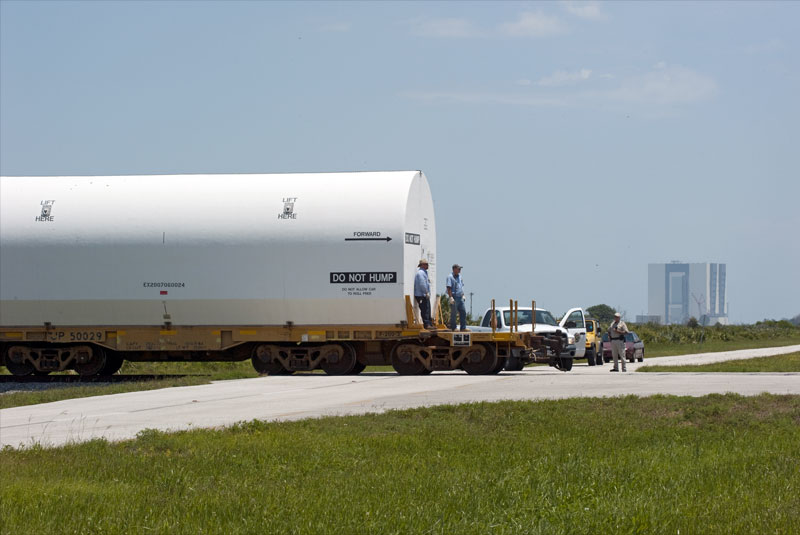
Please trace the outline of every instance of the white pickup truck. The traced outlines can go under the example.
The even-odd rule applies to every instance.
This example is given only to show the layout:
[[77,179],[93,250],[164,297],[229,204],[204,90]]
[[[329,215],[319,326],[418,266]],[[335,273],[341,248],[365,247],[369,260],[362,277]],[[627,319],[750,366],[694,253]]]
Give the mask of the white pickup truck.
[[[547,338],[561,337],[563,341],[559,367],[567,372],[572,366],[572,358],[584,358],[586,333],[585,324],[585,312],[580,308],[572,308],[565,314],[560,323],[556,321],[550,312],[544,309],[536,308],[535,313],[535,325],[532,321],[531,307],[517,307],[517,329],[521,332],[533,332],[537,335]],[[495,331],[502,332],[510,332],[512,320],[512,310],[508,307],[495,307]],[[492,309],[488,308],[484,314],[480,326],[469,328],[474,331],[492,331]],[[513,358],[508,358],[506,370],[522,369],[522,364]]]

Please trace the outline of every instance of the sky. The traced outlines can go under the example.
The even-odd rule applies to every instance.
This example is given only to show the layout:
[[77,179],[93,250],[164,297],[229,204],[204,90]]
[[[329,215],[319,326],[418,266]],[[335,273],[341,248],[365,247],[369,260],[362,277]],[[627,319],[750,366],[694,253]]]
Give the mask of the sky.
[[0,1],[0,172],[3,176],[310,172],[421,169],[429,179],[436,209],[438,269],[436,287],[441,294],[451,263],[462,264],[466,291],[471,292],[473,312],[479,315],[493,299],[536,303],[559,316],[572,307],[605,304],[623,312],[628,320],[647,312],[647,264],[675,261],[726,263],[730,320],[735,324],[792,317],[800,313],[800,104],[800,2],[147,2]]

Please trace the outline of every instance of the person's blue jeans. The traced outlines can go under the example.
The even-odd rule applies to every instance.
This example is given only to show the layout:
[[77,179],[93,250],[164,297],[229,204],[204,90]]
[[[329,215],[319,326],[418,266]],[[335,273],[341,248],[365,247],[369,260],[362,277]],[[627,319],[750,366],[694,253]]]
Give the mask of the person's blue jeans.
[[422,320],[425,328],[430,328],[434,326],[431,316],[431,308],[429,299],[425,297],[415,296],[415,300],[417,301],[419,307]]
[[460,297],[456,297],[454,304],[451,305],[450,320],[450,324],[449,326],[451,330],[455,330],[456,322],[456,314],[460,315],[460,329],[465,331],[466,327],[466,311],[465,304],[464,300]]

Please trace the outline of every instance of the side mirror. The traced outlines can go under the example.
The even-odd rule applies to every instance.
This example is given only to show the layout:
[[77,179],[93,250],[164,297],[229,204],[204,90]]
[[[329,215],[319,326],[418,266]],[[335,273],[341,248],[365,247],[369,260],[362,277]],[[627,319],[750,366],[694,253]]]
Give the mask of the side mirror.
[[598,326],[597,331],[598,333],[602,332],[602,328]]

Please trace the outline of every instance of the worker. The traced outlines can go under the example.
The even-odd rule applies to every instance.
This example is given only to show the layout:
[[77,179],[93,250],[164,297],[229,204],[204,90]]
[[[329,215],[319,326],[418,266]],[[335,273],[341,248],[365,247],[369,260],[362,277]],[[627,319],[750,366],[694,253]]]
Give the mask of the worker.
[[622,372],[626,372],[625,343],[625,334],[629,332],[625,323],[621,318],[621,314],[617,312],[614,316],[614,320],[609,327],[608,331],[611,347],[613,362],[613,368],[609,371],[614,372],[619,372],[618,361],[618,357],[621,361]]
[[452,273],[447,277],[446,287],[451,307],[450,319],[449,326],[451,330],[456,331],[456,315],[458,314],[460,322],[460,331],[466,331],[466,315],[464,287],[463,280],[460,274],[463,266],[455,263],[452,267]]
[[427,271],[428,267],[428,261],[424,258],[420,260],[414,283],[414,296],[420,310],[424,328],[431,329],[434,327],[431,317],[430,294],[430,284]]

